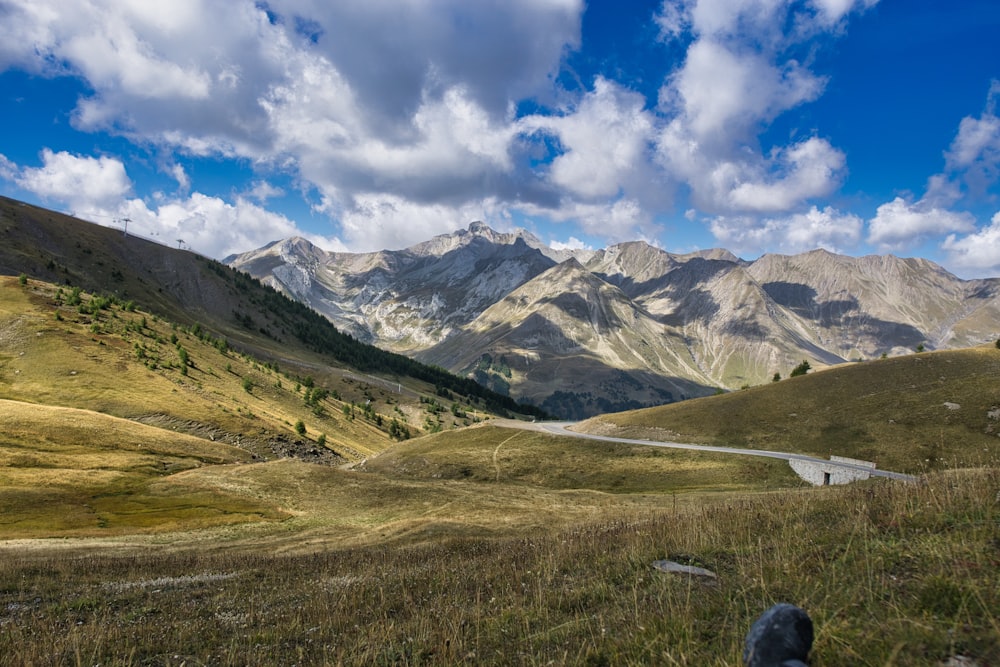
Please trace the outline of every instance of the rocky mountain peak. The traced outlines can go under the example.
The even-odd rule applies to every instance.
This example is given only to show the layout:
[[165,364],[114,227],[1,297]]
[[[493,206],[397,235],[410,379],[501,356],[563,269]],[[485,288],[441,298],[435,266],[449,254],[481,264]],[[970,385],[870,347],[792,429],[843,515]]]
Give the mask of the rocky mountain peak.
[[[927,348],[960,347],[995,340],[1000,331],[1000,280],[962,281],[931,262],[887,256],[846,257],[822,249],[797,255],[770,254],[748,262],[721,248],[674,255],[642,241],[624,242],[599,250],[552,249],[524,228],[501,232],[478,220],[467,227],[406,249],[364,254],[326,253],[302,238],[288,239],[235,258],[230,262],[305,302],[358,338],[464,374],[489,376],[489,386],[530,398],[563,416],[634,407],[712,392],[716,386],[731,388],[760,383],[806,359],[818,366]],[[484,356],[507,359],[511,376],[481,368]]]

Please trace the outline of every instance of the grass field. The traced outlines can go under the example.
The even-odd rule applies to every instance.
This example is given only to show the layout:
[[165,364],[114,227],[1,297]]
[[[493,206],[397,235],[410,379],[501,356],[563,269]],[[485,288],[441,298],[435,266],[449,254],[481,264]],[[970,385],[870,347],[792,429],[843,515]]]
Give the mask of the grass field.
[[282,514],[272,505],[222,493],[218,490],[163,483],[165,478],[191,468],[249,462],[252,456],[244,450],[88,411],[0,400],[3,429],[0,433],[0,535],[5,537],[117,535],[138,532],[188,529],[281,518]]
[[[937,665],[951,656],[970,655],[981,666],[1000,662],[1000,478],[997,462],[1000,351],[987,348],[859,364],[718,397],[591,421],[588,428],[641,437],[874,458],[882,467],[925,473],[920,485],[870,481],[843,488],[807,488],[783,462],[581,440],[473,423],[426,387],[397,394],[383,386],[302,360],[277,367],[231,349],[192,327],[180,327],[118,302],[93,308],[94,297],[35,282],[0,277],[0,665],[98,664],[105,665],[435,664],[738,665],[742,639],[753,618],[777,600],[798,603],[812,614],[817,630],[813,665]],[[651,563],[663,557],[711,569],[717,580],[657,573]],[[394,443],[386,426],[392,418],[437,432]],[[330,393],[310,402],[306,374]]]
[[[310,447],[324,434],[327,447],[346,460],[356,460],[385,448],[393,442],[388,430],[394,419],[415,436],[430,424],[437,430],[472,423],[472,417],[457,418],[448,408],[460,398],[447,402],[434,396],[434,388],[411,383],[402,395],[391,390],[397,385],[323,364],[311,357],[266,363],[229,347],[224,340],[210,337],[197,326],[181,327],[138,309],[132,310],[114,301],[101,308],[91,308],[98,297],[84,293],[75,298],[71,289],[34,281],[21,288],[16,278],[0,277],[0,398],[88,409],[112,415],[215,436],[234,442],[238,434],[246,447],[275,440],[297,441]],[[307,390],[324,389],[322,399],[307,401]],[[306,432],[300,435],[293,426],[301,420]]]
[[741,391],[649,409],[601,416],[589,421],[583,429],[636,437],[803,453],[826,457],[832,454],[876,461],[881,468],[912,473],[982,465],[996,465],[1000,456],[1000,350],[992,345],[966,350],[935,352],[852,364]]
[[802,484],[786,463],[779,461],[563,438],[536,432],[510,430],[484,425],[462,431],[441,433],[398,445],[367,461],[362,469],[382,473],[396,478],[430,480],[457,480],[495,486],[500,483],[551,489],[589,489],[616,494],[756,491]]
[[[539,526],[500,536],[453,535],[415,544],[393,542],[357,547],[330,542],[308,545],[307,554],[276,554],[266,548],[223,548],[219,540],[194,548],[137,549],[123,545],[112,551],[31,543],[0,546],[0,664],[222,665],[318,664],[433,665],[439,664],[738,665],[742,639],[754,617],[775,601],[791,601],[808,610],[816,625],[813,666],[872,665],[936,665],[953,656],[969,656],[982,666],[1000,661],[998,496],[1000,483],[996,470],[936,473],[919,486],[875,481],[848,487],[779,492],[653,512],[617,512],[570,526]],[[715,571],[716,581],[653,571],[652,562],[665,557]]]

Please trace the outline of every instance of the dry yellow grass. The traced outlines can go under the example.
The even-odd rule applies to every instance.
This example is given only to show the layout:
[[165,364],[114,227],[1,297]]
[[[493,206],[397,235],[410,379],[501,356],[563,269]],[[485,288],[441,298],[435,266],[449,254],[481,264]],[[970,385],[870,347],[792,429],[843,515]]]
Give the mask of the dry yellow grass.
[[184,489],[177,485],[164,485],[158,481],[182,470],[250,461],[251,455],[243,449],[163,430],[90,411],[0,400],[0,533],[5,537],[31,536],[119,534],[125,532],[203,527],[281,517],[275,506],[208,489]]
[[617,435],[804,453],[824,457],[833,454],[875,461],[885,469],[914,473],[971,466],[994,465],[1000,458],[1000,383],[1000,350],[991,345],[971,349],[926,353],[846,365],[742,391],[643,410],[600,416],[583,425],[589,430],[605,430],[611,424]]
[[[766,606],[781,599],[805,605],[817,622],[816,664],[936,664],[963,651],[989,665],[1000,657],[997,622],[997,468],[930,475],[924,485],[867,482],[851,488],[773,490],[796,482],[783,463],[580,441],[486,426],[428,436],[389,447],[383,432],[361,419],[344,419],[326,402],[327,415],[313,415],[287,377],[245,356],[221,352],[192,332],[113,307],[95,322],[53,302],[54,287],[36,284],[6,290],[0,281],[0,538],[0,572],[0,664],[277,663],[473,664],[734,664],[748,623]],[[843,424],[859,384],[825,376],[840,393],[823,394],[811,384],[790,381],[761,403],[764,388],[691,404],[686,422],[649,420],[650,413],[612,417],[629,428],[675,429],[749,441],[801,437],[814,448],[866,423]],[[930,423],[952,435],[984,430],[980,408],[996,398],[993,359],[982,349],[965,358],[925,355],[909,363],[932,372],[911,402],[892,391],[915,376],[894,365],[883,383],[873,369],[863,385],[872,438],[879,409],[909,414],[911,433]],[[294,460],[254,461],[248,446],[293,433],[297,417],[308,423],[308,443],[325,427],[335,448],[356,445],[358,455],[386,450],[353,471]],[[713,585],[655,573],[649,563],[664,556],[704,566],[720,574]],[[768,431],[793,399],[814,407],[801,432]],[[957,393],[965,372],[977,389],[957,412],[933,404]],[[195,363],[184,374],[175,360],[174,334]],[[243,448],[210,440],[240,436]]]
[[397,445],[366,462],[363,469],[400,479],[468,481],[482,485],[510,484],[551,489],[588,489],[620,494],[631,493],[665,494],[669,493],[755,491],[770,488],[796,486],[802,483],[784,462],[766,459],[757,459],[560,437],[536,432],[512,430],[483,425],[475,428],[432,435]]
[[[61,306],[54,286],[30,280],[28,288],[19,288],[16,279],[0,277],[0,397],[40,404],[82,408],[130,419],[147,419],[176,428],[219,432],[219,438],[264,441],[277,439],[302,440],[293,427],[299,419],[306,425],[305,441],[315,441],[324,433],[328,446],[348,460],[377,452],[392,442],[386,432],[364,418],[347,419],[340,413],[344,403],[327,397],[321,412],[303,402],[304,391],[288,376],[235,351],[220,352],[209,340],[140,311],[129,312],[114,306],[95,315],[82,314],[65,304],[67,289]],[[369,389],[365,383],[324,373],[322,367],[304,369],[289,363],[287,370],[316,376],[316,382],[329,382],[349,401],[363,402],[365,391],[375,396],[377,408],[388,415],[387,392]],[[182,370],[180,347],[186,352],[191,364]]]

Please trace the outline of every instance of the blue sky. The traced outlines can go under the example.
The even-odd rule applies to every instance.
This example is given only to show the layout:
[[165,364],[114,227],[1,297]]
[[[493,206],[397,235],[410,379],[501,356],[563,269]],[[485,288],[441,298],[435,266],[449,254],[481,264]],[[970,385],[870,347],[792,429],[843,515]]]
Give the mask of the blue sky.
[[482,219],[500,230],[523,226],[554,246],[599,247],[640,238],[674,253],[721,246],[749,259],[767,252],[794,253],[821,247],[847,254],[890,253],[931,258],[962,277],[1000,276],[1000,5],[993,0],[637,0],[625,3],[608,0],[172,0],[0,0],[0,192],[113,226],[126,217],[133,232],[219,257],[299,234],[328,249],[360,251],[404,247]]

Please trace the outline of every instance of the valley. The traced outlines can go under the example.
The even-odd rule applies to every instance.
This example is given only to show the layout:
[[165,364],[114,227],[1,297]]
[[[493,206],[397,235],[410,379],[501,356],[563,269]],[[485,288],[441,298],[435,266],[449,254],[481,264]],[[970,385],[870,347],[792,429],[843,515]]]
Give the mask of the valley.
[[[1,208],[0,292],[0,664],[738,664],[744,630],[765,606],[790,599],[810,610],[817,627],[814,665],[901,664],[901,651],[927,665],[968,653],[985,665],[1000,660],[998,579],[1000,351],[994,343],[844,364],[743,389],[639,410],[597,415],[573,427],[593,436],[867,459],[920,481],[874,479],[839,487],[812,487],[781,460],[549,434],[541,411],[442,370],[373,348],[255,280],[210,260],[7,200]],[[486,325],[475,335],[511,346],[481,365],[482,372],[518,378],[517,345],[527,345],[531,311],[593,322],[594,343],[624,359],[632,347],[619,333],[647,331],[617,287],[570,257],[546,271],[573,290],[546,298],[515,289],[477,319],[510,323],[510,336]],[[568,345],[546,372],[593,383],[598,366],[565,367],[584,353]],[[650,564],[664,558],[712,570],[716,581],[657,572]],[[693,385],[674,379],[660,391],[697,395]],[[627,393],[632,375],[613,390]]]
[[959,349],[993,341],[1000,321],[1000,279],[961,280],[927,260],[887,256],[846,257],[819,250],[792,256],[770,254],[748,262],[721,248],[677,256],[641,242],[628,242],[597,250],[554,250],[523,229],[500,233],[480,222],[402,250],[367,253],[328,253],[297,237],[227,258],[227,262],[311,307],[357,338],[433,364],[540,407],[560,419],[574,419],[673,402],[763,384],[806,360],[816,368],[926,350]]

